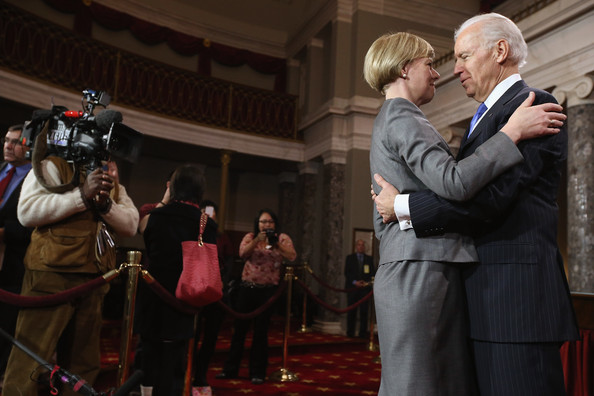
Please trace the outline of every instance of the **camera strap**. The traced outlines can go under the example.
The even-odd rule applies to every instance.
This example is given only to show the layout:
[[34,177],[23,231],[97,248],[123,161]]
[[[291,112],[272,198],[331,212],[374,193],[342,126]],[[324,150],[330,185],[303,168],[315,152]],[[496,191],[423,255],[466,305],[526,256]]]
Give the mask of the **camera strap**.
[[74,171],[72,179],[69,183],[57,185],[49,185],[44,178],[42,169],[41,168],[41,162],[46,157],[47,149],[47,137],[50,121],[46,121],[42,130],[36,140],[32,156],[32,167],[35,175],[40,184],[45,188],[54,193],[63,193],[72,190],[78,186],[80,181],[80,172],[78,166],[75,165]]

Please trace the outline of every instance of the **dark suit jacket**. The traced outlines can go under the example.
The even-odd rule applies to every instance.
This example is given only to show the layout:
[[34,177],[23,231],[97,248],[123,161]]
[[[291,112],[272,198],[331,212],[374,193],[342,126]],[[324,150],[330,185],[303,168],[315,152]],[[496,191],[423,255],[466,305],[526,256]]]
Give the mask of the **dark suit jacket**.
[[[542,342],[571,340],[579,338],[562,259],[556,243],[558,208],[556,202],[561,170],[565,165],[567,146],[567,131],[565,126],[559,134],[521,142],[519,147],[526,161],[498,177],[467,203],[451,203],[427,191],[412,194],[409,198],[412,223],[418,237],[425,237],[449,231],[463,232],[473,235],[481,264],[470,267],[464,273],[469,310],[472,339],[501,342]],[[522,80],[510,88],[485,115],[468,140],[463,140],[457,159],[465,158],[503,126],[517,107],[524,101],[530,91],[536,91],[535,104],[555,101],[551,94],[528,87]]]
[[375,270],[372,256],[366,255],[364,254],[363,264],[369,265],[370,272],[368,274],[364,274],[362,266],[360,266],[356,253],[352,253],[346,257],[345,266],[345,288],[349,289],[353,287],[353,281],[359,280],[363,280],[369,282],[375,274]]
[[[0,210],[0,227],[5,227],[4,238],[5,250],[4,257],[0,274],[0,288],[13,292],[20,292],[24,271],[24,266],[23,262],[26,251],[30,241],[32,229],[22,226],[18,220],[17,215],[17,207],[21,189],[24,178],[6,201],[4,206]],[[6,166],[6,162],[1,164],[0,171]]]

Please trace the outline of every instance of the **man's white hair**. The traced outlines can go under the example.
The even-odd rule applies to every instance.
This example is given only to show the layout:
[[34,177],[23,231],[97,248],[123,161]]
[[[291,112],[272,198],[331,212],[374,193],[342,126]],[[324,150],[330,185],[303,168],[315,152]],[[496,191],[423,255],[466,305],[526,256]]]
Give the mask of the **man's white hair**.
[[474,24],[481,23],[481,36],[480,38],[482,47],[491,48],[499,39],[505,39],[509,44],[510,51],[509,60],[521,67],[525,65],[528,52],[527,45],[520,30],[515,23],[508,18],[498,13],[489,13],[475,16],[465,21],[454,33],[454,39],[456,40],[462,31]]

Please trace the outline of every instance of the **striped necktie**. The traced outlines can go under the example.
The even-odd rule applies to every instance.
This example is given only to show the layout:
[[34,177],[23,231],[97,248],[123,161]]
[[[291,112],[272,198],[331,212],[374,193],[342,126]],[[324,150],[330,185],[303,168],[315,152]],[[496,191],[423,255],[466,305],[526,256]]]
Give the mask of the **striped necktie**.
[[0,181],[0,202],[4,201],[2,199],[7,188],[17,168],[13,167],[8,171],[8,172],[4,178]]

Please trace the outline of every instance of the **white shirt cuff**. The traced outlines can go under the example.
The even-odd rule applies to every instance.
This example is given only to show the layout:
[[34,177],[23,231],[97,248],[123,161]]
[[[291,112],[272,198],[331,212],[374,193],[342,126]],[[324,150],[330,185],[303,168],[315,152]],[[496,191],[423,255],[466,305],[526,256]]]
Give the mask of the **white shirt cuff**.
[[411,229],[413,226],[410,217],[410,211],[408,202],[409,194],[397,194],[394,200],[394,211],[399,223],[401,230]]

